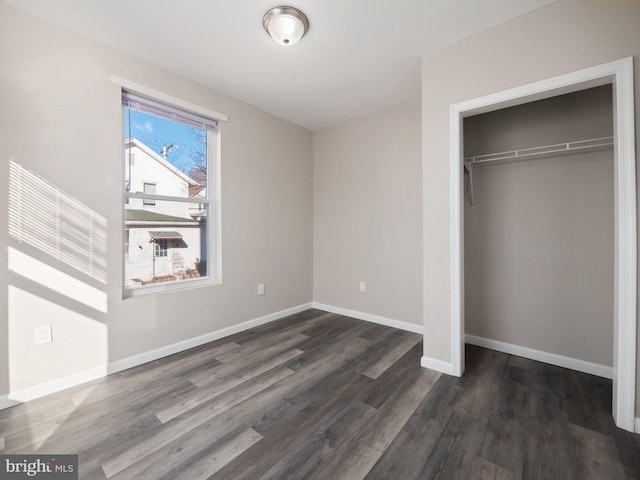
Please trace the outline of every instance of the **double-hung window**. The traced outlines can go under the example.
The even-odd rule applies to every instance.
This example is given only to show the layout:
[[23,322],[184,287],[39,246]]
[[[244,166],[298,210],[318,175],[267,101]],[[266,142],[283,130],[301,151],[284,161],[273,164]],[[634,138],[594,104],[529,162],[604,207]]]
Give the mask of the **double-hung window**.
[[[154,195],[157,193],[156,190],[156,184],[154,183],[144,183],[143,188],[144,193],[147,194]],[[143,201],[143,205],[156,205],[155,200],[151,198],[144,198]]]
[[123,198],[124,220],[124,289],[131,293],[169,288],[178,285],[219,282],[218,238],[219,212],[216,203],[219,181],[217,177],[219,170],[216,155],[216,120],[123,90],[122,101],[124,121],[124,191]]

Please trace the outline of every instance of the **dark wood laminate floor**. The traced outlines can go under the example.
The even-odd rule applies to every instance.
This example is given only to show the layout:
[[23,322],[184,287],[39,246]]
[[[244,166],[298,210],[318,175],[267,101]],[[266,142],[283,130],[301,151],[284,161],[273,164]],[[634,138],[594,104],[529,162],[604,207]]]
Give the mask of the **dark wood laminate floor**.
[[323,479],[537,479],[640,479],[640,437],[615,428],[611,415],[611,381],[477,347],[467,346],[467,370],[462,378],[451,377],[420,368],[421,336],[313,309],[255,329],[0,412],[0,450],[4,453],[79,453],[81,479]]

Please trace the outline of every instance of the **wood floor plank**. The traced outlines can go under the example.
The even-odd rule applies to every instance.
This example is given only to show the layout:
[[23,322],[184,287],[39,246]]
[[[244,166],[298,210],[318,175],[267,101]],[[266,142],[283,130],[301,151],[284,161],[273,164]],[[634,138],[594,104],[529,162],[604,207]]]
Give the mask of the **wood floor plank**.
[[601,399],[597,393],[597,388],[594,383],[595,378],[593,376],[570,370],[563,370],[563,379],[565,387],[568,421],[573,424],[608,435],[612,433],[615,427],[610,412],[604,410]]
[[322,422],[318,422],[314,427],[313,432],[287,452],[282,458],[263,474],[259,478],[263,480],[278,480],[288,478],[307,478],[314,469],[324,470],[324,465],[332,460],[334,449],[338,446],[354,439],[359,433],[357,426],[376,415],[375,409],[358,401],[344,402],[344,407],[337,415],[333,415]]
[[533,389],[528,392],[527,410],[526,415],[536,418],[558,423],[564,428],[566,428],[567,418],[565,396],[558,392]]
[[[440,374],[425,369],[416,373],[412,383],[402,390],[394,392],[385,403],[378,409],[379,415],[367,422],[362,424],[360,436],[352,442],[347,443],[334,451],[334,461],[320,472],[314,471],[309,475],[308,479],[340,478],[345,479],[363,479],[372,468],[407,422],[417,407],[435,384]],[[350,460],[354,456],[359,460],[355,463]]]
[[505,365],[499,385],[491,408],[491,412],[487,417],[485,430],[482,442],[477,455],[486,460],[512,472],[517,476],[521,476],[524,459],[524,445],[526,432],[525,428],[531,399],[529,385],[529,376],[527,371],[510,365]]
[[[262,414],[250,426],[266,437],[271,435],[281,429],[296,428],[299,418],[323,403],[329,402],[334,395],[350,400],[356,397],[359,391],[365,388],[371,380],[368,378],[348,370],[341,370],[332,372],[316,370],[317,377],[298,377],[302,381],[294,387],[290,387],[281,397],[262,410]],[[306,373],[302,370],[296,373]]]
[[[296,335],[288,339],[282,340],[280,344],[258,347],[259,351],[254,351],[254,349],[247,349],[244,345],[226,355],[218,357],[222,364],[215,367],[188,377],[191,382],[198,387],[201,387],[219,381],[219,379],[234,373],[239,369],[244,367],[248,370],[267,361],[271,360],[275,357],[283,353],[307,338],[302,335]],[[302,353],[302,351],[296,351]]]
[[362,338],[368,340],[374,340],[378,339],[382,335],[389,334],[389,328],[383,325],[377,324],[370,324],[368,329],[359,335]]
[[311,309],[117,374],[0,411],[0,450],[4,453],[79,453],[79,469],[82,480],[206,478],[217,480],[291,479],[310,480],[419,480],[436,478],[487,479],[640,479],[640,436],[614,428],[611,413],[611,381],[467,344],[465,374],[461,377],[446,376],[420,367],[423,345],[417,335],[323,311]]
[[614,441],[616,445],[620,459],[628,480],[640,480],[640,435],[629,432],[619,429],[615,429],[613,436]]
[[340,345],[347,345],[352,338],[359,343],[364,342],[371,343],[361,337],[360,334],[367,331],[369,326],[360,322],[353,322],[351,318],[344,322],[342,317],[336,316],[331,325],[324,329],[316,330],[315,334],[311,335],[312,331],[306,330],[303,332],[311,338],[297,345],[295,347],[305,351],[305,355],[299,361],[303,363],[308,360],[313,361],[320,356],[326,355],[327,350],[332,350]]
[[[511,472],[502,468],[479,457],[476,456],[469,467],[469,475],[465,478],[472,478],[475,480],[515,480],[517,477]],[[555,477],[546,477],[550,479]]]
[[[255,378],[255,382],[239,386],[227,392],[218,398],[190,409],[181,415],[166,423],[167,428],[158,428],[151,435],[135,444],[127,446],[122,452],[107,459],[103,465],[104,472],[109,477],[165,446],[176,438],[187,434],[196,428],[204,421],[210,421],[233,408],[247,399],[265,390],[294,372],[284,367],[276,367]],[[218,423],[218,433],[227,432],[220,429]]]
[[[157,382],[169,382],[175,379],[180,380],[185,376],[202,369],[209,369],[220,363],[213,356],[234,348],[234,343],[223,344],[217,341],[210,351],[202,351],[200,347],[171,357],[173,362],[166,358],[154,361],[71,389],[65,394],[70,395],[76,405],[87,405],[109,399],[128,398],[131,392],[147,388]],[[139,380],[144,377],[144,383]]]
[[169,470],[166,466],[170,465],[172,469],[190,459],[208,445],[218,443],[212,440],[216,435],[215,423],[205,422],[179,437],[172,439],[165,445],[131,463],[127,462],[119,468],[114,468],[110,465],[101,467],[107,477],[113,480],[126,480],[136,478],[157,478],[163,475]]
[[478,452],[478,456],[486,460],[512,472],[519,477],[522,472],[524,457],[525,425],[524,419],[507,414],[490,414],[488,418],[483,439],[480,448]]
[[494,406],[495,398],[498,393],[496,386],[500,384],[508,356],[489,350],[480,350],[476,347],[471,349],[472,355],[471,363],[467,363],[467,370],[462,378],[452,380],[465,388],[465,395],[461,395],[456,398],[452,407],[457,412],[480,419],[486,418]]
[[[333,360],[333,357],[339,358],[342,365],[351,362],[354,357],[361,354],[373,345],[371,341],[360,338],[357,334],[366,329],[366,325],[361,325],[343,334],[338,338],[322,338],[315,344],[310,346],[302,344],[297,345],[296,348],[304,351],[304,353],[284,365],[294,370],[303,370],[309,365],[315,365],[315,368],[328,360]],[[329,357],[326,352],[332,352]]]
[[529,393],[530,397],[527,419],[525,425],[525,436],[523,466],[522,479],[529,479],[569,478],[571,473],[570,464],[570,442],[567,427],[568,427],[564,395],[561,394],[562,390],[552,390],[545,388],[532,388]]
[[461,392],[462,388],[452,383],[438,381],[425,397],[405,425],[366,476],[366,480],[373,480],[418,479],[422,470],[435,447],[448,421],[452,411],[450,405],[457,395]]
[[[77,407],[70,397],[53,400],[50,407],[45,405],[33,406],[28,402],[11,408],[11,410],[16,409],[15,415],[0,417],[0,431],[4,437],[14,434],[26,428],[32,428],[37,425],[50,421],[52,416],[62,416],[71,414]],[[9,412],[8,408],[5,412]]]
[[526,427],[527,434],[525,438],[522,478],[528,480],[543,480],[553,478],[569,478],[571,470],[570,465],[570,442],[566,422],[558,421],[544,417],[529,417]]
[[317,322],[300,331],[311,338],[337,338],[342,334],[358,326],[361,326],[361,323],[355,319],[336,314],[325,318],[325,322]]
[[410,384],[413,380],[413,376],[415,372],[415,364],[420,361],[422,354],[422,344],[417,344],[407,352],[386,370],[365,389],[357,397],[365,403],[375,408],[380,408],[389,398],[394,392],[406,388],[406,384]]
[[267,337],[271,335],[293,335],[309,329],[316,325],[328,322],[339,317],[339,315],[314,309],[309,309],[273,322],[269,322],[233,336],[234,341],[241,344],[254,338],[258,338]]
[[557,393],[565,391],[563,379],[563,368],[538,362],[535,362],[532,369],[531,384],[531,388],[537,390],[542,390],[546,392],[550,392]]
[[391,348],[384,352],[382,356],[363,370],[362,374],[374,379],[378,378],[379,376],[399,359],[408,351],[416,345],[422,340],[420,335],[407,333],[404,337]]
[[[303,353],[299,350],[288,350],[266,361],[251,366],[251,368],[245,369],[238,373],[228,374],[212,384],[207,384],[202,387],[170,400],[169,402],[160,402],[154,411],[159,420],[165,423],[191,409],[220,396],[238,386],[255,379],[262,374],[280,366],[287,361]],[[294,371],[283,367],[280,374],[274,382],[284,378]],[[261,391],[256,389],[262,384],[253,383],[252,389],[246,393]]]
[[[322,401],[310,405],[281,427],[267,436],[258,444],[213,476],[211,480],[221,480],[229,478],[240,480],[250,480],[260,478],[285,457],[289,451],[305,441],[310,436],[319,431],[323,431],[331,426],[337,416],[345,415],[353,406],[352,402],[345,402],[344,396],[327,396]],[[361,377],[352,374],[352,377],[348,384],[347,390],[356,390],[361,382]],[[248,458],[269,458],[268,462],[262,463],[251,463]]]
[[503,376],[499,386],[497,395],[494,398],[491,413],[496,414],[501,414],[516,418],[522,418],[526,416],[528,411],[531,398],[528,386],[523,380],[522,370],[514,367],[506,366],[503,372]]
[[483,424],[480,420],[453,411],[449,417],[446,425],[425,465],[417,478],[439,479],[462,478],[470,478],[474,473],[470,469],[482,438]]
[[[182,480],[198,480],[209,478],[239,455],[261,440],[262,438],[258,433],[249,428],[244,428],[239,431],[237,435],[220,444],[220,448],[210,451],[206,457],[197,461],[191,461],[186,467],[180,466],[158,477],[152,477],[161,480],[172,480],[179,478]],[[151,477],[145,475],[139,479],[141,480],[147,479]]]
[[[53,416],[46,422],[42,422],[9,436],[7,440],[7,451],[13,453],[20,453],[29,445],[36,449],[44,449],[53,443],[59,453],[75,453],[117,435],[123,430],[136,432],[138,428],[146,430],[152,426],[161,423],[155,418],[151,418],[146,414],[148,411],[147,404],[161,398],[186,391],[193,388],[186,380],[165,385],[154,383],[143,389],[138,389],[115,401],[109,397],[97,402],[90,402],[85,406],[78,408],[71,413],[60,416]],[[114,425],[109,419],[118,418],[119,422]]]
[[303,316],[297,315],[274,322],[259,326],[247,331],[236,334],[232,336],[234,342],[250,348],[260,343],[273,345],[283,338],[289,338],[296,335],[305,335],[306,339],[310,338],[304,332],[315,326],[339,317],[338,315],[330,313],[317,313],[314,315],[309,315]]
[[617,450],[612,438],[597,431],[581,427],[577,425],[569,424],[568,429],[571,448],[570,452],[572,472],[571,478],[583,480],[610,479],[625,479],[625,472],[620,462]]
[[166,446],[116,474],[107,478],[111,480],[152,479],[168,478],[177,479],[184,479],[188,478],[199,479],[207,478],[254,444],[261,440],[261,436],[251,429],[243,426],[212,442],[211,438],[218,438],[214,426],[209,423],[205,423],[182,437],[176,439]]

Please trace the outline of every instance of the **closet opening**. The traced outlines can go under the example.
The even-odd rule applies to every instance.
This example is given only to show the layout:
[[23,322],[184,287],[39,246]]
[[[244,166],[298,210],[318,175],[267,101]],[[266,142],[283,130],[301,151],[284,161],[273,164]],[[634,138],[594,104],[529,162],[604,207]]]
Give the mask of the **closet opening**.
[[[456,104],[451,106],[451,372],[454,376],[463,374],[465,331],[469,341],[500,350],[514,345],[528,349],[507,353],[541,353],[548,355],[538,360],[613,378],[613,416],[617,426],[633,432],[635,428],[637,253],[636,224],[635,143],[632,57]],[[563,112],[552,121],[549,108]],[[586,111],[605,112],[605,116],[588,116]],[[518,112],[529,112],[523,117],[508,117]],[[560,108],[573,102],[573,111]],[[520,123],[516,130],[501,127]],[[477,134],[489,129],[493,135]]]
[[464,221],[464,270],[465,343],[498,350],[611,379],[613,367],[614,207],[612,86],[606,85],[465,118],[463,127],[465,183]]

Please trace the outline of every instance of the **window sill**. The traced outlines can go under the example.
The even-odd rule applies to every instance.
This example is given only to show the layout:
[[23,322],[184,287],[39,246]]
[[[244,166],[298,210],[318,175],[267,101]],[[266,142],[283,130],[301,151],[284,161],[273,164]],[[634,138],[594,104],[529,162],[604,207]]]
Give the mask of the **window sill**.
[[182,280],[175,282],[167,282],[159,284],[142,286],[134,288],[129,288],[125,287],[123,290],[123,299],[139,296],[154,294],[159,294],[170,293],[206,287],[221,285],[223,281],[218,281],[209,277],[201,278]]

